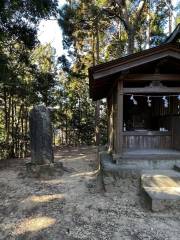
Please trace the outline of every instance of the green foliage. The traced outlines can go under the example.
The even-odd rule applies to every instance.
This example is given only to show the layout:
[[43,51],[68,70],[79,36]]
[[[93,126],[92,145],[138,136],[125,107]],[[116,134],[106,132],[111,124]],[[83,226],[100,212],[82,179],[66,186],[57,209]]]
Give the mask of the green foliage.
[[[64,47],[67,51],[67,55],[62,55],[56,61],[54,51],[49,44],[42,47],[38,42],[37,37],[37,27],[40,20],[52,17],[57,17],[57,0],[33,0],[25,1],[14,0],[10,1],[2,0],[0,4],[0,104],[0,152],[1,156],[19,157],[27,154],[29,141],[28,126],[28,113],[30,108],[35,104],[43,103],[52,108],[54,129],[59,130],[58,136],[60,144],[90,144],[94,143],[96,122],[95,113],[96,104],[89,99],[88,68],[93,65],[112,60],[130,53],[139,51],[151,46],[155,46],[163,41],[165,36],[164,31],[167,26],[169,18],[169,9],[165,0],[158,1],[134,0],[117,1],[97,0],[90,1],[86,0],[70,0],[59,12],[59,24],[63,31],[63,43]],[[99,126],[101,134],[101,144],[107,143],[107,129],[106,102],[101,100],[100,105],[100,113]],[[178,20],[179,9],[177,5],[176,11]]]
[[[37,30],[39,21],[43,18],[48,18],[51,16],[56,16],[57,10],[57,0],[47,0],[35,1],[37,0],[24,1],[14,0],[10,1],[2,0],[0,4],[0,69],[1,73],[0,78],[0,100],[1,104],[0,113],[0,158],[9,157],[18,157],[27,155],[29,141],[28,130],[28,112],[32,105],[43,101],[47,106],[51,101],[50,96],[55,84],[55,71],[53,67],[52,50],[48,47],[37,47]],[[31,58],[33,54],[34,59]],[[36,58],[36,64],[34,61]]]
[[[151,1],[131,0],[120,1],[114,0],[110,1],[102,0],[95,0],[91,1],[83,0],[75,1],[69,1],[60,11],[59,24],[63,31],[63,39],[64,47],[68,53],[68,58],[63,55],[59,59],[63,72],[61,76],[63,83],[61,89],[63,92],[64,100],[60,108],[63,126],[71,132],[75,129],[79,132],[79,141],[83,141],[88,138],[84,129],[87,128],[93,142],[95,123],[95,104],[89,100],[88,87],[88,67],[99,63],[104,62],[121,57],[130,53],[140,51],[149,47],[155,46],[163,42],[165,36],[164,32],[168,22],[169,10],[165,0],[157,1],[153,0]],[[100,108],[104,109],[100,113],[100,122],[101,138],[104,144],[107,140],[107,125],[106,112],[104,107],[105,103],[101,102]],[[68,61],[69,57],[72,61]]]
[[56,71],[54,55],[54,51],[49,44],[42,46],[40,45],[36,47],[31,56],[31,60],[34,68],[34,78],[32,81],[32,92],[34,96],[34,97],[38,102],[43,103],[47,106],[49,106],[53,101],[53,93],[56,83],[56,79],[55,81],[56,75]]
[[178,3],[175,9],[176,9],[177,14],[176,17],[176,25],[180,23],[180,3]]

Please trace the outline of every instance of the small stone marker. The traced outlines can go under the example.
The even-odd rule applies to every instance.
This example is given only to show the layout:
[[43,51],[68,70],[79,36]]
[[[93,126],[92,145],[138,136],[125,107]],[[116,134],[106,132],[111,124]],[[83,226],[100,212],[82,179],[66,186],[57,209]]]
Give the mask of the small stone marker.
[[30,129],[31,149],[31,162],[30,162],[26,164],[27,171],[31,177],[45,177],[54,176],[57,172],[59,176],[63,174],[63,166],[61,162],[54,163],[54,159],[52,141],[53,138],[52,133],[52,128],[49,109],[42,105],[38,106],[36,106],[31,110],[30,115],[29,121],[30,125]]

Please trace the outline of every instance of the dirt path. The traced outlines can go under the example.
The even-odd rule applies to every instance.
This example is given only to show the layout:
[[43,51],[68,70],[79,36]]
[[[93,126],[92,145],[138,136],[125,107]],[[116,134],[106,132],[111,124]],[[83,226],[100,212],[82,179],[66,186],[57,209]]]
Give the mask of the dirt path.
[[119,187],[113,188],[113,190],[104,194],[102,192],[98,193],[96,186],[96,148],[78,148],[68,148],[59,150],[56,155],[56,161],[62,161],[65,167],[72,170],[71,172],[65,172],[63,176],[50,180],[38,180],[25,177],[20,173],[24,172],[24,160],[14,160],[8,162],[7,166],[0,167],[0,239],[6,240],[10,239],[45,240],[73,240],[77,239],[92,240],[149,240],[180,240],[180,212],[152,213],[145,208],[138,193],[138,181],[131,179],[121,179]]

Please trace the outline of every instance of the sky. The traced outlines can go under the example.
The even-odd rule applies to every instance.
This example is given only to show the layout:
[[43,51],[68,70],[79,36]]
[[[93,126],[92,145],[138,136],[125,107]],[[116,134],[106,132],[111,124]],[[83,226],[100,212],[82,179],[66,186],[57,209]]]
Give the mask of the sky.
[[[52,47],[54,47],[56,50],[56,55],[59,56],[63,54],[62,37],[62,32],[58,23],[56,20],[42,20],[40,23],[39,28],[38,37],[41,43],[43,44],[50,43]],[[64,5],[66,2],[66,0],[59,0],[59,5],[60,7]],[[172,4],[175,6],[180,0],[172,0]]]
[[[56,55],[60,56],[61,55],[63,54],[62,39],[62,32],[59,25],[58,24],[57,20],[42,20],[40,23],[39,27],[38,38],[42,44],[51,43],[51,46],[55,48],[56,50]],[[59,0],[59,5],[60,7],[64,5],[66,2],[66,0]]]

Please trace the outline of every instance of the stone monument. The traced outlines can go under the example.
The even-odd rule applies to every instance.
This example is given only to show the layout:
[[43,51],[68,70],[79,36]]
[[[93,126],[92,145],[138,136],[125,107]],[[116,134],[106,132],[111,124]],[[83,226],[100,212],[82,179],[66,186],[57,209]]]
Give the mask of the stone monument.
[[44,106],[42,105],[38,105],[40,106],[35,106],[31,111],[29,120],[30,130],[31,152],[31,162],[27,163],[26,166],[29,176],[36,177],[45,177],[54,176],[57,172],[61,174],[62,176],[63,172],[63,166],[61,162],[54,163],[53,149],[52,142],[53,137],[52,134],[52,127],[50,115],[50,110]]
[[52,127],[50,117],[50,111],[45,106],[41,105],[40,106],[36,106],[31,110],[30,115],[29,124],[30,122],[30,129],[31,149],[31,159],[32,163],[35,163],[40,165],[53,163],[54,161],[52,143]]

